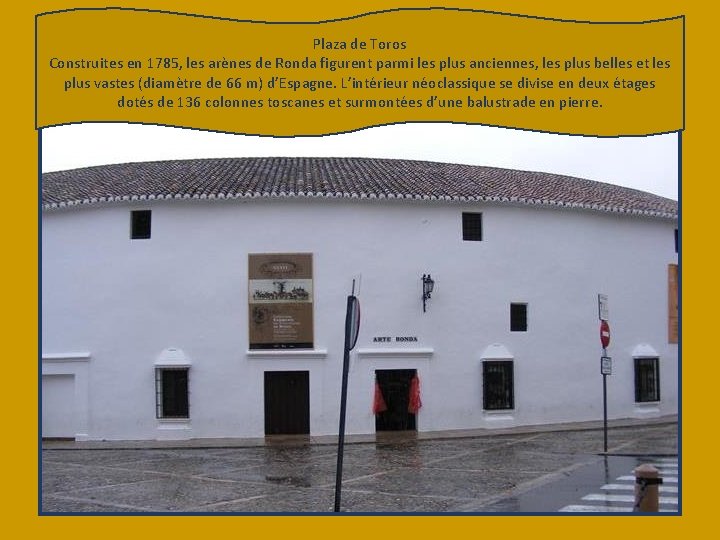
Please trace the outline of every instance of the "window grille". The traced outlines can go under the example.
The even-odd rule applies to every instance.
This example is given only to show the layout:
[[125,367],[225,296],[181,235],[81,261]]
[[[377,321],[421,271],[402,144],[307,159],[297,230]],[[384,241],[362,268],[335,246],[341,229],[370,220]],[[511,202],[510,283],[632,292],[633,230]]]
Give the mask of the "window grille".
[[513,369],[513,361],[483,361],[483,408],[486,410],[501,410],[514,408],[514,392]]
[[188,379],[188,368],[156,368],[155,373],[156,401],[156,418],[189,418]]
[[635,401],[639,403],[646,402],[655,402],[660,400],[659,362],[659,358],[635,358]]

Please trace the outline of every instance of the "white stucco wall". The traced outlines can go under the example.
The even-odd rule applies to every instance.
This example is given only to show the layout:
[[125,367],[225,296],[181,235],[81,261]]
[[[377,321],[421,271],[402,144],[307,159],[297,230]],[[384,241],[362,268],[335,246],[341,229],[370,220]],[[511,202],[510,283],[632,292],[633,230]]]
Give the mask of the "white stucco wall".
[[[489,205],[295,199],[238,201],[161,201],[49,211],[42,216],[42,354],[89,351],[86,435],[91,439],[144,439],[188,437],[251,437],[264,435],[263,371],[306,370],[310,372],[310,425],[312,435],[337,433],[346,298],[352,278],[361,273],[362,323],[357,348],[351,355],[347,424],[347,433],[373,433],[375,428],[371,407],[375,369],[418,369],[424,402],[417,421],[421,431],[602,419],[602,392],[597,293],[609,296],[613,374],[607,379],[610,418],[677,413],[677,345],[667,344],[667,264],[676,263],[672,221],[569,210]],[[313,253],[315,356],[296,356],[248,355],[248,253]],[[164,423],[155,418],[154,362],[169,346],[183,350],[190,363],[190,421],[185,423]],[[515,410],[499,415],[482,412],[482,354],[491,344],[501,344],[514,357]],[[633,352],[641,343],[653,347],[660,357],[661,403],[638,408],[634,402]],[[134,209],[152,209],[152,239],[129,240],[129,212]],[[461,212],[483,212],[483,242],[462,242]],[[509,303],[528,303],[528,332],[509,332]],[[420,277],[430,272],[437,283],[426,313],[422,312]],[[373,344],[373,336],[418,336],[418,343]],[[383,354],[379,347],[425,350],[414,354]]]

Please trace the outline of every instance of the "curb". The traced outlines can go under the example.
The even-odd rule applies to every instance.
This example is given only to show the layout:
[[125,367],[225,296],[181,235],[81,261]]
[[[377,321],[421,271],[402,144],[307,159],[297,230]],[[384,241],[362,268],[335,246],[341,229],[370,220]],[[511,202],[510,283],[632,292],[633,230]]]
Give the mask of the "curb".
[[[180,440],[127,440],[105,441],[42,440],[41,450],[119,450],[142,449],[199,449],[277,447],[337,445],[337,435],[317,436],[275,436],[252,438],[203,438]],[[576,431],[591,431],[603,429],[603,421],[582,422],[523,426],[508,428],[437,431],[431,432],[391,432],[378,434],[346,435],[345,444],[397,444],[424,441],[490,437],[501,435],[516,435]],[[679,424],[677,415],[640,419],[627,418],[609,421],[608,429],[612,430],[672,424]]]

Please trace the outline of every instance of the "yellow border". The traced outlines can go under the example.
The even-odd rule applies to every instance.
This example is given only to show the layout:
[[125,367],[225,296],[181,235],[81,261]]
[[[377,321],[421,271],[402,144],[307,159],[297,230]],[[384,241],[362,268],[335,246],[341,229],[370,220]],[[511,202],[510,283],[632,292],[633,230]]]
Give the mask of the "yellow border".
[[[3,57],[3,101],[6,119],[5,141],[12,141],[4,156],[9,169],[3,180],[5,288],[10,301],[4,303],[5,380],[3,398],[6,479],[3,483],[3,509],[5,534],[76,538],[139,535],[146,537],[253,537],[261,535],[324,537],[370,537],[398,535],[404,538],[429,537],[550,535],[554,538],[604,538],[619,537],[671,538],[713,531],[714,475],[713,470],[715,429],[714,404],[704,397],[714,391],[715,357],[696,351],[701,342],[714,349],[712,341],[700,338],[713,318],[699,307],[700,284],[714,282],[709,273],[714,264],[697,265],[694,258],[702,252],[708,260],[718,243],[707,234],[715,228],[708,219],[715,215],[717,195],[715,168],[709,161],[717,155],[716,139],[710,124],[716,115],[714,77],[718,64],[714,7],[699,8],[680,2],[633,2],[610,0],[594,3],[491,1],[376,0],[357,5],[336,2],[326,5],[305,2],[248,4],[214,1],[203,2],[151,0],[121,3],[126,6],[196,12],[201,6],[203,12],[236,17],[240,8],[244,17],[291,20],[338,17],[358,12],[392,7],[446,5],[554,17],[597,20],[634,20],[686,15],[686,130],[683,136],[682,235],[683,409],[683,516],[651,517],[500,517],[465,516],[411,517],[94,517],[38,517],[37,434],[37,320],[38,308],[37,279],[37,134],[34,129],[34,14],[40,11],[86,6],[105,6],[105,1],[15,3],[4,20]],[[703,288],[703,304],[708,311],[715,305],[714,286]],[[699,471],[701,460],[708,460],[710,470]],[[698,383],[699,374],[707,375],[704,386]]]

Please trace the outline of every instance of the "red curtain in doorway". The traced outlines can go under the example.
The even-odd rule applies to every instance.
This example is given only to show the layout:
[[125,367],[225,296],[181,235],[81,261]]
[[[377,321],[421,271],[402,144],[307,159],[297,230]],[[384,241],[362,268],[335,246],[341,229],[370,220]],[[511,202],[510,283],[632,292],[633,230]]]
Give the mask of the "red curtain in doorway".
[[410,384],[409,396],[408,411],[413,414],[417,414],[422,404],[420,396],[420,383],[419,378],[416,373],[413,377]]
[[376,380],[375,387],[373,405],[373,414],[377,415],[378,414],[387,410],[387,406],[384,399],[379,383]]

